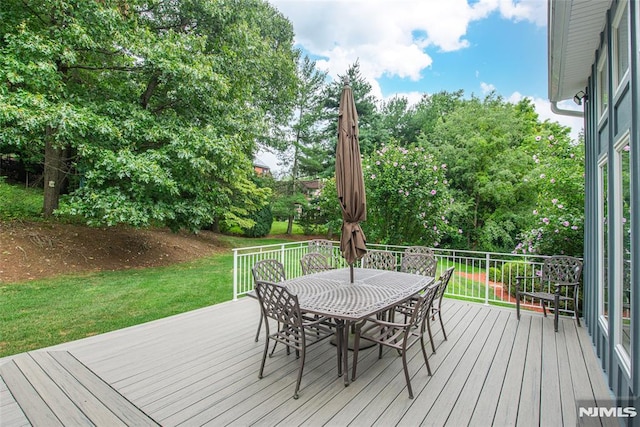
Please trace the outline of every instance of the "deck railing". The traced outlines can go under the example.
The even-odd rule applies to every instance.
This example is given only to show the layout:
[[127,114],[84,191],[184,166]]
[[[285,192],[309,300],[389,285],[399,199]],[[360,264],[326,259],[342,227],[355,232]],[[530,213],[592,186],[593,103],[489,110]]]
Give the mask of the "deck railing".
[[[451,266],[455,266],[454,274],[447,289],[446,296],[487,304],[502,305],[515,305],[515,276],[532,276],[539,274],[543,260],[549,256],[514,254],[432,248],[438,260],[438,273]],[[266,259],[276,259],[284,265],[287,279],[302,275],[299,259],[310,250],[310,240],[277,244],[233,249],[234,255],[234,274],[233,278],[234,300],[252,290],[254,285],[251,269],[255,262]],[[368,250],[385,250],[395,254],[399,266],[407,246],[367,244]],[[332,242],[331,257],[335,267],[343,267],[347,266],[339,251],[339,242]],[[528,308],[539,308],[539,303],[524,299],[521,303]],[[535,281],[525,280],[525,291],[531,291]],[[547,292],[553,292],[550,284],[546,284]],[[566,304],[561,308],[561,312],[568,312]]]

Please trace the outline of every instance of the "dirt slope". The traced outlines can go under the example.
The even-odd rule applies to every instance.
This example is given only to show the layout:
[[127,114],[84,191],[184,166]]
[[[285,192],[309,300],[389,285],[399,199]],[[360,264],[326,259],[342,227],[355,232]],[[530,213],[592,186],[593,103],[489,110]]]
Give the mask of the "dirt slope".
[[218,244],[215,233],[203,231],[196,235],[184,232],[176,234],[164,229],[144,230],[135,230],[123,227],[113,229],[93,228],[67,224],[14,222],[0,222],[0,283],[4,283],[55,276],[61,274],[106,270],[115,270],[158,266],[187,261],[227,249]]

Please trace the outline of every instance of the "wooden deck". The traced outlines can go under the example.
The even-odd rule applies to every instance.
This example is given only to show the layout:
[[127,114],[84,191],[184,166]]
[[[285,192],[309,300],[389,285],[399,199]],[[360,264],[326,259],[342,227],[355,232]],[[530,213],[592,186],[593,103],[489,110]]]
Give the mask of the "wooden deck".
[[256,378],[265,341],[253,342],[259,316],[257,301],[245,298],[122,330],[0,360],[0,426],[44,425],[147,425],[156,423],[165,426],[234,425],[379,426],[400,425],[458,426],[555,425],[577,425],[576,401],[603,403],[612,398],[584,327],[578,329],[573,319],[561,319],[559,332],[554,334],[552,318],[545,319],[536,313],[525,313],[518,323],[514,310],[446,299],[443,305],[448,341],[444,341],[438,323],[434,323],[436,353],[429,356],[434,376],[428,376],[418,349],[414,347],[409,363],[415,399],[408,399],[401,361],[393,351],[386,351],[378,361],[376,348],[360,351],[358,379],[347,388],[337,376],[335,348],[327,342],[309,349],[299,400],[292,398],[297,369],[295,357],[282,350],[266,362],[265,379]]

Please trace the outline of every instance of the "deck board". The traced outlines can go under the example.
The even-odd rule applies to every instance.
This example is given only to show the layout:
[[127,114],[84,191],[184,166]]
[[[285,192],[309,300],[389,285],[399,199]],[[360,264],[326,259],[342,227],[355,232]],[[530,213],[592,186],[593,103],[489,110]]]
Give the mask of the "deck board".
[[0,378],[0,424],[3,424],[3,420],[8,425],[19,427],[28,426],[29,424],[28,420],[20,407],[11,394],[3,378]]
[[[104,421],[101,425],[138,424],[131,416],[166,426],[185,425],[273,426],[418,425],[576,425],[576,398],[586,402],[605,402],[612,397],[584,326],[579,329],[571,318],[561,318],[559,333],[553,332],[553,319],[526,312],[518,322],[514,310],[446,299],[442,311],[448,338],[445,342],[437,320],[433,325],[436,354],[426,345],[433,376],[428,376],[420,350],[415,346],[407,355],[415,398],[409,400],[400,358],[387,348],[379,360],[376,347],[360,351],[357,379],[346,388],[336,370],[336,348],[326,341],[308,349],[299,400],[292,399],[298,366],[294,353],[288,356],[283,349],[267,360],[264,379],[257,379],[265,338],[256,343],[254,337],[259,318],[256,301],[244,298],[153,322],[0,360],[0,426],[28,426],[27,417],[36,425],[73,424],[61,422],[62,414],[80,421],[85,413]],[[91,389],[92,398],[82,400],[83,389]],[[49,403],[44,403],[33,384],[44,394]]]
[[[527,349],[524,356],[525,364],[521,382],[520,402],[523,402],[518,407],[518,411],[516,420],[516,424],[529,423],[539,424],[539,420],[541,401],[541,383],[542,369],[541,364],[543,356],[542,353],[542,339],[543,319],[539,318],[533,318],[531,324]],[[527,404],[522,404],[527,401]]]
[[505,323],[503,327],[493,329],[494,335],[500,335],[499,342],[492,359],[480,366],[486,370],[479,370],[474,376],[476,380],[468,383],[467,400],[458,402],[451,414],[452,422],[447,424],[455,426],[462,425],[492,425],[495,413],[500,397],[504,380],[519,324],[513,312],[503,312],[508,314],[504,319]]

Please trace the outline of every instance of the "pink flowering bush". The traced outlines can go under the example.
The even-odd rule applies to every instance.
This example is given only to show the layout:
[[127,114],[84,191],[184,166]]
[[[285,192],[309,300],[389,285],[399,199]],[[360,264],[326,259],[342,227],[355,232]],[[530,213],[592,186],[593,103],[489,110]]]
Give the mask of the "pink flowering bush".
[[583,256],[584,204],[584,155],[583,144],[572,143],[567,137],[558,137],[550,134],[535,136],[536,145],[531,147],[535,152],[532,157],[532,168],[528,178],[537,192],[537,206],[532,212],[531,227],[520,235],[520,240],[514,251],[518,253],[561,254]]
[[368,241],[379,243],[408,244],[420,244],[430,246],[438,246],[445,235],[456,232],[449,223],[449,213],[452,202],[446,177],[446,165],[440,162],[423,148],[417,147],[407,148],[387,144],[363,161],[363,171],[367,196],[367,221],[362,225]]

